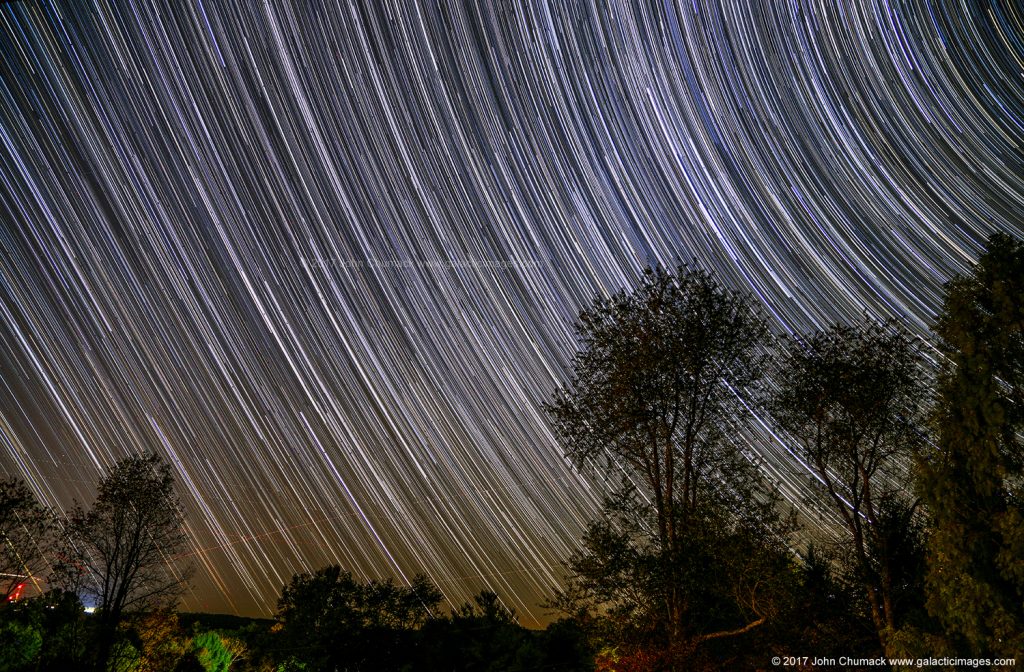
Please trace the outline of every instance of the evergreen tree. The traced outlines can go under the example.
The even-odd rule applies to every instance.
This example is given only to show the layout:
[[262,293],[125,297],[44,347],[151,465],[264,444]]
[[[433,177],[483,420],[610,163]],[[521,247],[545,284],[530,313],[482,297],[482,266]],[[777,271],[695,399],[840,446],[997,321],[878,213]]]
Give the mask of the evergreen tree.
[[935,329],[943,356],[936,413],[937,447],[921,457],[919,490],[930,511],[934,527],[929,545],[927,586],[929,610],[966,651],[978,655],[1012,655],[1024,652],[1024,507],[1022,481],[1024,460],[1021,437],[1024,422],[1024,245],[1004,235],[993,236],[972,272],[947,283],[945,302]]
[[192,651],[197,657],[205,672],[228,672],[234,659],[234,655],[227,647],[219,634],[213,631],[207,631],[197,634],[192,641]]

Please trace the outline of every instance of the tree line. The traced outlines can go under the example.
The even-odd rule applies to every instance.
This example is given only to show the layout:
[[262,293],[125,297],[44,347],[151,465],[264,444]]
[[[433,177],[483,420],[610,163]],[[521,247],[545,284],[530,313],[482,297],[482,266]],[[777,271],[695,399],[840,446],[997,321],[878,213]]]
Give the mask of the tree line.
[[[191,574],[185,547],[184,522],[169,466],[153,454],[124,457],[100,482],[91,508],[74,507],[64,516],[56,516],[39,505],[24,482],[13,479],[0,483],[0,537],[6,600],[0,606],[0,672],[66,672],[74,669],[101,672],[265,672],[465,670],[582,672],[594,666],[585,632],[572,622],[558,623],[539,633],[520,626],[515,611],[504,605],[497,594],[483,589],[469,602],[448,611],[440,607],[444,597],[428,578],[418,575],[406,587],[389,580],[360,581],[336,565],[296,575],[282,590],[274,620],[179,614],[173,610]],[[42,593],[25,599],[26,584],[34,582]],[[44,579],[39,572],[48,565],[51,573]]]
[[[44,510],[21,481],[0,483],[0,567],[9,599],[0,609],[0,637],[5,643],[0,670],[458,670],[664,670],[767,669],[773,656],[1013,658],[1024,652],[1024,444],[1024,245],[1006,235],[995,235],[972,270],[949,281],[932,337],[921,339],[895,323],[864,319],[798,334],[776,335],[752,296],[723,287],[710,274],[687,267],[649,269],[635,287],[596,300],[581,312],[576,327],[580,344],[567,379],[543,406],[563,451],[606,494],[600,516],[589,524],[576,552],[565,561],[565,585],[545,603],[555,620],[544,632],[524,629],[496,593],[484,590],[462,607],[442,610],[443,594],[424,576],[400,586],[389,580],[361,582],[337,565],[297,575],[283,588],[274,621],[233,628],[183,627],[172,609],[191,572],[179,561],[186,541],[170,468],[154,456],[128,456],[100,481],[94,505],[56,517]],[[799,468],[772,478],[752,447],[757,422],[790,451]],[[811,501],[795,508],[782,494],[779,477],[804,480]],[[48,566],[47,591],[31,600],[12,600]],[[816,537],[805,519],[812,510],[827,515]]]
[[[610,482],[601,517],[588,527],[581,549],[568,560],[569,578],[551,604],[586,626],[598,648],[598,667],[620,670],[766,669],[772,656],[944,658],[1014,658],[1024,652],[1024,442],[1024,245],[1006,235],[995,235],[970,273],[949,281],[932,339],[919,338],[895,323],[870,319],[776,338],[750,296],[724,288],[706,273],[688,268],[649,270],[636,288],[599,299],[581,313],[577,329],[581,347],[572,362],[572,376],[545,406],[564,450],[578,465]],[[810,508],[828,512],[831,536],[813,540],[746,445],[754,420],[765,423],[792,452],[813,495]]]

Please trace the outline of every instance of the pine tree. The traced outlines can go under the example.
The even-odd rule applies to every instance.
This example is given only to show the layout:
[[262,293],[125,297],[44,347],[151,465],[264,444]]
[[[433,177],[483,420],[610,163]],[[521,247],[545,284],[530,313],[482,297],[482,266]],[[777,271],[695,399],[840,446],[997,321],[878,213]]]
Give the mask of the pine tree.
[[940,378],[935,419],[937,431],[937,450],[923,456],[918,488],[931,513],[934,528],[929,547],[928,608],[956,642],[975,655],[1013,655],[1024,651],[1024,505],[1021,479],[1024,474],[1020,434],[1024,429],[1024,270],[1024,245],[1004,235],[993,236],[971,274],[953,279],[946,287],[946,301],[935,328],[945,360]]

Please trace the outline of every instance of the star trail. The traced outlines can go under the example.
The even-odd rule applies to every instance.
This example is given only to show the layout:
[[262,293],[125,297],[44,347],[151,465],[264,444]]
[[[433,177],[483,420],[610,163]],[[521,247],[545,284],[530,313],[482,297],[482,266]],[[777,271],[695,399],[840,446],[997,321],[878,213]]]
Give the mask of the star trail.
[[[531,623],[544,618],[539,603],[561,583],[561,567],[600,500],[595,486],[561,456],[539,405],[567,375],[575,315],[597,295],[631,285],[645,265],[692,261],[762,301],[779,332],[813,328],[869,312],[925,330],[939,306],[942,282],[971,265],[986,237],[997,230],[1024,236],[1024,15],[1014,2],[665,2],[297,3],[188,1],[168,4],[11,2],[0,6],[0,470],[25,479],[46,504],[60,509],[91,498],[97,477],[127,452],[155,450],[172,463],[188,518],[189,554],[199,569],[183,608],[268,616],[290,575],[336,562],[363,578],[427,574],[454,604],[489,586]],[[775,478],[795,494],[799,465],[767,430],[745,440]]]

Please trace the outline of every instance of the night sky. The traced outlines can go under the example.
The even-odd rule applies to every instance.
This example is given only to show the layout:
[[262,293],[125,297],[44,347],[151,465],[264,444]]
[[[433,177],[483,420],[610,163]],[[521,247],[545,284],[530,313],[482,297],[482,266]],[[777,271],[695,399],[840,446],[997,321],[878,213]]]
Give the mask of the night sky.
[[[691,261],[762,300],[779,333],[861,316],[893,317],[924,333],[941,300],[941,283],[969,266],[992,231],[1024,235],[1024,15],[1016,2],[733,2],[602,2],[356,3],[181,1],[159,10],[122,0],[111,4],[13,2],[0,6],[0,472],[24,478],[51,507],[91,500],[98,475],[128,452],[156,450],[174,465],[198,572],[182,608],[268,615],[290,575],[336,562],[363,578],[428,574],[454,604],[490,586],[533,625],[598,501],[597,489],[565,461],[538,406],[567,375],[576,313],[598,294],[629,286],[645,265]],[[792,497],[798,494],[800,471],[782,442],[757,429],[740,440]]]

